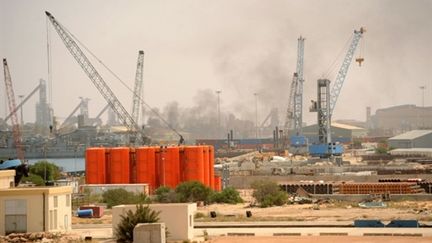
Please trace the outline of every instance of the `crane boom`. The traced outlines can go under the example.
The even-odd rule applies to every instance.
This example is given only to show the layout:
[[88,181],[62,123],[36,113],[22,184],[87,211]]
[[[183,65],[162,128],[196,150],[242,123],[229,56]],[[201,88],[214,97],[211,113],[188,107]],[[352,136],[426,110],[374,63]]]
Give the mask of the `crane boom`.
[[289,99],[288,107],[287,109],[285,122],[284,127],[284,133],[286,137],[287,140],[289,138],[287,137],[290,129],[292,129],[292,127],[293,123],[292,123],[294,115],[294,97],[296,92],[298,81],[298,74],[294,72],[290,88]]
[[25,97],[25,99],[18,104],[15,108],[15,109],[10,112],[5,118],[4,120],[5,122],[12,117],[12,115],[18,111],[33,95],[40,89],[42,85],[40,83],[29,95]]
[[117,98],[113,92],[100,75],[95,68],[88,59],[72,37],[54,17],[53,15],[46,11],[45,13],[52,24],[54,28],[59,35],[66,47],[99,91],[111,107],[115,112],[124,125],[128,128],[129,131],[137,134],[135,143],[139,143],[143,141],[143,136],[139,131],[140,129],[132,117],[127,111]]
[[[8,65],[6,59],[3,59],[4,77],[6,92],[7,93],[9,110],[12,111],[17,110],[16,107],[14,92],[12,82]],[[21,133],[18,121],[17,113],[15,111],[12,115],[12,126],[14,142],[18,159],[23,160],[24,158],[24,152],[21,143]]]
[[143,73],[144,55],[144,51],[140,50],[138,55],[137,66],[136,72],[134,89],[133,98],[132,113],[132,117],[137,124],[138,122],[140,109],[140,103],[142,91],[143,81]]
[[330,117],[332,114],[335,106],[342,87],[348,71],[351,62],[354,56],[354,53],[362,36],[365,31],[366,30],[362,27],[361,26],[360,30],[354,30],[354,35],[352,41],[337,75],[337,76],[331,89],[330,106]]
[[297,135],[301,135],[302,133],[302,113],[303,107],[302,109],[303,103],[303,84],[304,80],[303,76],[304,56],[304,40],[305,40],[301,35],[298,39],[297,57],[297,61],[296,72],[298,76],[297,81],[296,89],[294,95],[294,112],[293,116],[294,122],[294,129]]

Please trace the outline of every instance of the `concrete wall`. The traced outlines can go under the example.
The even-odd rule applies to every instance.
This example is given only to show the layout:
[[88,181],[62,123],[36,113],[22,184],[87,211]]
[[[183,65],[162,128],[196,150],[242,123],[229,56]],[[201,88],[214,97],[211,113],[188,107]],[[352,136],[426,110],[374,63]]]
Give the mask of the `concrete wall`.
[[[71,195],[72,187],[56,187],[52,188],[44,187],[40,188],[37,187],[33,188],[17,188],[2,190],[0,190],[0,235],[5,235],[5,200],[25,200],[26,204],[26,211],[27,217],[26,221],[27,225],[27,232],[56,231],[66,231],[71,230]],[[57,205],[54,205],[55,197],[57,197]]]
[[133,243],[165,243],[166,241],[165,223],[144,223],[142,224],[137,224],[134,229],[133,232]]
[[[160,210],[159,221],[165,224],[169,233],[168,239],[173,240],[192,240],[194,236],[194,215],[197,208],[196,203],[172,203],[170,204],[149,204],[150,208],[159,212]],[[136,211],[136,205],[122,205],[113,207],[112,214],[112,219],[113,231],[121,220],[120,215],[124,214],[129,210]]]
[[15,170],[4,170],[0,171],[0,190],[2,189],[6,189],[14,186],[14,182]]

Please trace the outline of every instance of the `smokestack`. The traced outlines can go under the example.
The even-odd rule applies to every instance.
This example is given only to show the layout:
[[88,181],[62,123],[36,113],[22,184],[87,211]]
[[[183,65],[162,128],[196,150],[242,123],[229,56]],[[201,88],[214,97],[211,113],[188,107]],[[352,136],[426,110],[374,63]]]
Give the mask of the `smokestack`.
[[370,128],[371,126],[370,121],[371,123],[370,119],[371,121],[371,108],[372,107],[368,106],[366,108],[366,128]]

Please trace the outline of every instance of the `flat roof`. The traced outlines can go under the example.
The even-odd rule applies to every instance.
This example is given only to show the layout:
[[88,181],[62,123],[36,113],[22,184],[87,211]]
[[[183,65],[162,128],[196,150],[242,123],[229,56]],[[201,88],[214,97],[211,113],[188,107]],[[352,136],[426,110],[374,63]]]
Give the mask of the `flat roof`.
[[389,138],[389,140],[410,140],[427,135],[428,134],[432,133],[432,130],[413,130],[408,132]]
[[0,190],[0,196],[17,196],[41,194],[45,193],[49,195],[62,194],[68,194],[72,193],[72,189],[73,190],[71,186],[57,186],[53,187],[16,187]]
[[0,170],[0,178],[2,177],[6,177],[15,176],[15,170]]

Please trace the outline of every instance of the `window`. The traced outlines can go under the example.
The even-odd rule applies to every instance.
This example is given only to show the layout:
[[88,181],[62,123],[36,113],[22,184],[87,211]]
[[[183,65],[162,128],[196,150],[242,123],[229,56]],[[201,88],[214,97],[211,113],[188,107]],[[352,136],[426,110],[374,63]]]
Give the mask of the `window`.
[[57,213],[57,209],[53,210],[54,212],[54,221],[53,226],[54,224],[54,229],[57,229],[58,227],[58,220]]
[[57,208],[58,206],[58,196],[54,196],[54,208]]
[[70,194],[69,194],[67,195],[66,196],[66,207],[70,207],[70,200],[71,202]]
[[69,227],[69,221],[67,213],[65,216],[64,214],[64,227],[66,231]]

